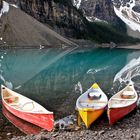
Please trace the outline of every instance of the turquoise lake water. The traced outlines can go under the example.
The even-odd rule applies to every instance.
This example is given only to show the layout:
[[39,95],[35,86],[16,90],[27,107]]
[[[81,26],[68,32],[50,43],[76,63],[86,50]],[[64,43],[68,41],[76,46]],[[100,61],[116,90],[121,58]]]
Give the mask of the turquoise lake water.
[[44,106],[48,109],[55,112],[57,114],[69,114],[74,112],[75,104],[76,100],[80,93],[85,91],[95,82],[97,82],[105,93],[110,97],[113,92],[114,91],[112,87],[114,87],[115,83],[113,83],[114,77],[118,81],[115,88],[119,88],[118,82],[125,82],[133,79],[138,86],[139,82],[138,78],[140,73],[140,61],[139,59],[140,55],[140,51],[136,50],[116,49],[91,49],[88,48],[84,49],[77,49],[73,50],[69,49],[20,49],[0,50],[0,83],[5,85],[22,94],[38,102]]

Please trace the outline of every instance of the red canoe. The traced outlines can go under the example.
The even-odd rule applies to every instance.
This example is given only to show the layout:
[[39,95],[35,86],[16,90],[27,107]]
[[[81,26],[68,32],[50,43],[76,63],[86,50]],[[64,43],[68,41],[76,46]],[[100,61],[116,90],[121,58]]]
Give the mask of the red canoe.
[[36,125],[40,127],[49,131],[51,131],[53,129],[54,125],[54,121],[53,112],[51,112],[47,110],[39,104],[32,100],[26,97],[11,90],[2,85],[1,84],[1,88],[2,102],[3,106],[10,112],[16,116],[26,121]]
[[111,125],[113,124],[128,114],[135,109],[136,105],[137,105],[138,95],[134,88],[134,85],[130,84],[127,86],[122,90],[110,98],[109,102],[108,103],[108,112],[109,124]]
[[34,134],[35,135],[39,133],[40,133],[41,129],[41,128],[35,125],[23,120],[24,119],[21,119],[17,117],[11,113],[3,106],[2,107],[2,112],[5,117],[16,127],[21,131],[24,133],[29,135],[30,134]]

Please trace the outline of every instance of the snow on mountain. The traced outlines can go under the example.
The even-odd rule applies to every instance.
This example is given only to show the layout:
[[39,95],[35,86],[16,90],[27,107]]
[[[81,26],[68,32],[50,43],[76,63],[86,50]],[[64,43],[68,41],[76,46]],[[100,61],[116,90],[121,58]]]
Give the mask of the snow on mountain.
[[18,8],[18,6],[14,4],[10,4],[4,1],[3,2],[3,6],[1,10],[0,11],[0,18],[4,13],[8,13],[9,11],[9,7],[12,6],[16,8]]
[[115,0],[113,1],[114,5],[114,10],[117,16],[121,18],[131,29],[135,31],[139,31],[140,33],[140,12],[139,10],[135,10],[135,9],[139,9],[140,7],[140,5],[138,3],[137,4],[135,0],[127,0],[129,1],[120,0],[118,3],[118,1],[116,2]]
[[81,4],[81,0],[73,0],[73,5],[79,9],[79,8]]
[[12,6],[16,8],[20,8],[18,6],[14,4],[9,4]]
[[93,16],[92,17],[86,16],[86,19],[90,22],[96,22],[94,21],[99,22],[109,23],[107,21],[103,20],[100,19]]
[[0,12],[0,18],[5,12],[6,14],[9,10],[9,4],[7,2],[3,1],[3,6]]
[[84,16],[86,17],[88,21],[92,22],[96,21],[101,22],[105,22],[103,21],[116,25],[117,20],[118,22],[118,17],[116,15],[114,11],[113,6],[112,0],[72,0],[74,6],[81,10]]

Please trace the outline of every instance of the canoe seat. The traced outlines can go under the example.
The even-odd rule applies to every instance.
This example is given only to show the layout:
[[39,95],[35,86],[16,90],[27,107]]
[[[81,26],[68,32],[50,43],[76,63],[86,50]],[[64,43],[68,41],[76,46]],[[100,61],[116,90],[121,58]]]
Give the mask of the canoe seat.
[[102,108],[104,105],[105,104],[107,103],[105,101],[95,100],[80,100],[79,102],[81,106],[81,107],[85,109],[86,108],[93,108],[91,109]]
[[6,97],[3,97],[7,104],[8,102],[8,104],[11,103],[9,104],[13,103],[17,103],[19,99],[18,97],[14,96],[10,96]]
[[124,101],[135,101],[135,99],[131,99],[121,98],[111,98],[111,100]]
[[94,100],[81,100],[78,102],[83,103],[106,103],[106,101]]
[[15,98],[15,96],[7,96],[2,98],[5,98],[3,99]]
[[88,98],[91,100],[99,100],[100,99],[102,95],[98,92],[97,91],[95,92],[89,92],[88,94]]
[[128,104],[128,102],[126,101],[122,101],[114,100],[110,105],[111,107],[116,108],[121,107]]
[[135,93],[132,91],[125,91],[121,93],[121,98],[130,99],[135,98]]

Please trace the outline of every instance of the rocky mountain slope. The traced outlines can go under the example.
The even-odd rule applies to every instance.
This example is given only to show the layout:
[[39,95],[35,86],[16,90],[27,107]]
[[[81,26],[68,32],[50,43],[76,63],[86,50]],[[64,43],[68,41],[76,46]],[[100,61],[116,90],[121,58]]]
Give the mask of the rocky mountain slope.
[[105,21],[110,23],[115,24],[118,22],[118,18],[115,13],[113,8],[113,4],[111,0],[73,0],[73,4],[78,8],[83,11],[84,15],[89,19],[92,21],[100,20]]
[[[14,3],[16,4],[25,12],[29,14],[41,22],[45,24],[49,24],[55,31],[64,36],[70,37],[73,38],[87,38],[88,34],[89,34],[89,30],[87,30],[87,25],[85,19],[84,20],[85,17],[92,18],[96,17],[97,18],[106,21],[119,27],[120,31],[124,31],[126,29],[122,29],[125,28],[123,24],[115,14],[113,9],[113,5],[111,1],[112,0],[94,0],[96,1],[90,0],[81,0],[81,4],[80,2],[79,5],[80,10],[74,7],[71,1],[72,0],[35,0],[37,1],[33,0],[28,1],[24,0],[8,0],[6,1]],[[79,11],[82,10],[82,12]],[[83,16],[84,13],[84,18]]]
[[77,10],[76,8],[73,8],[71,1],[63,0],[15,0],[14,2],[25,12],[32,16],[41,22],[45,24],[48,24],[56,31],[60,34],[64,36],[70,37],[79,38],[83,37],[85,32],[87,32],[86,29],[85,25],[82,20],[81,15]]
[[113,2],[114,6],[114,10],[117,16],[121,18],[122,22],[123,20],[129,28],[128,31],[129,34],[140,38],[140,0],[123,0],[117,1],[119,0],[114,0]]
[[8,3],[4,2],[4,6],[3,9],[7,9],[5,8],[8,7],[9,7],[9,9],[7,8],[10,11],[5,11],[7,12],[3,13],[0,19],[1,26],[0,31],[0,37],[2,43],[2,41],[5,43],[11,46],[40,46],[42,45],[52,47],[58,47],[75,46],[76,44],[63,37],[46,26],[48,25],[44,25],[35,19],[33,18],[14,6],[9,5]]
[[85,17],[90,21],[96,21],[98,20],[107,22],[118,26],[122,26],[122,24],[120,20],[117,18],[119,18],[128,26],[127,33],[132,36],[139,38],[140,38],[140,0],[93,0],[73,0],[73,4],[79,9],[83,11]]

